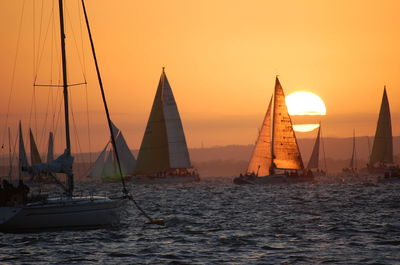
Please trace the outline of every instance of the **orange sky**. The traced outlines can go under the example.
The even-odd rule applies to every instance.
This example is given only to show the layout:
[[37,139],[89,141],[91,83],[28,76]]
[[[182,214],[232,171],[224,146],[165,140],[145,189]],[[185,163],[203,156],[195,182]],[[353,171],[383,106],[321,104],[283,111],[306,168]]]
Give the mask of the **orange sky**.
[[[117,126],[121,128],[130,147],[139,148],[162,67],[164,65],[181,114],[189,147],[220,145],[253,143],[273,90],[275,74],[279,74],[281,82],[286,94],[301,90],[316,93],[326,102],[327,116],[323,118],[324,136],[350,137],[354,127],[358,135],[374,135],[383,87],[386,83],[392,114],[394,136],[400,134],[398,110],[400,106],[400,33],[399,1],[309,0],[298,1],[212,0],[131,1],[87,0],[87,6],[112,118]],[[32,18],[32,1],[39,12],[42,0],[26,1],[8,124],[15,131],[16,121],[22,119],[26,129],[30,123],[38,135],[40,145],[45,148],[43,122],[49,96],[49,88],[36,88],[37,122],[29,118],[33,88],[33,47],[43,46],[45,52],[38,71],[38,83],[48,83],[49,55],[51,36],[39,38],[40,12]],[[93,66],[86,38],[82,49],[77,8],[78,0],[67,0],[67,38],[69,55],[75,55],[77,47],[84,52],[88,84],[92,150],[100,150],[108,138]],[[15,55],[19,22],[23,0],[5,0],[0,2],[0,56],[1,112],[0,131],[3,135]],[[85,86],[71,87],[74,112],[82,150],[87,150]],[[70,82],[75,83],[83,81],[82,72],[78,59],[70,59]],[[47,26],[48,16],[52,1],[45,0],[42,33]],[[298,137],[314,137],[315,132],[304,134],[297,133]],[[53,98],[52,110],[59,106]],[[33,25],[36,33],[33,46]],[[59,88],[53,88],[54,98]],[[69,29],[74,26],[74,35]]]

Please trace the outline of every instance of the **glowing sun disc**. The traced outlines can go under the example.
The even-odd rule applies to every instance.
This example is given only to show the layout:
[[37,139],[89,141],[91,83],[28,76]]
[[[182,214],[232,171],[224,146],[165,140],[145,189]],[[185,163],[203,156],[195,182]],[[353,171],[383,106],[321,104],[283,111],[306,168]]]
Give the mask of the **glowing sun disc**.
[[288,110],[290,115],[326,115],[326,107],[322,99],[317,95],[311,92],[299,91],[288,95],[285,99]]
[[297,132],[309,132],[314,130],[319,127],[319,124],[303,124],[299,125],[293,125],[293,130]]

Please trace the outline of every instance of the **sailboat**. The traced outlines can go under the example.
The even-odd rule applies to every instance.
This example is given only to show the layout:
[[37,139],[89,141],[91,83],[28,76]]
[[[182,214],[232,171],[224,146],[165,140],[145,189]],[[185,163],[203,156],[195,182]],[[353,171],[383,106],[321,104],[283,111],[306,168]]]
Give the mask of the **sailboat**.
[[[86,197],[74,195],[74,176],[72,167],[74,158],[71,153],[71,148],[69,120],[68,88],[69,84],[67,80],[67,59],[65,46],[64,13],[63,1],[59,0],[58,7],[59,11],[62,66],[62,82],[64,101],[64,118],[66,138],[66,144],[64,153],[54,160],[48,163],[39,163],[28,166],[26,159],[26,153],[20,151],[20,170],[29,172],[35,174],[65,174],[67,180],[64,186],[60,181],[59,186],[63,188],[65,192],[65,196],[61,197],[48,198],[44,200],[38,201],[20,203],[16,204],[11,201],[2,203],[0,207],[0,230],[5,231],[18,231],[66,228],[78,228],[105,226],[113,225],[119,223],[121,210],[128,200],[128,194],[122,178],[124,196],[117,198],[113,198],[98,196],[90,196]],[[85,7],[83,0],[82,5],[84,12],[93,54],[99,79],[101,81],[99,73]],[[100,83],[101,90],[109,124],[111,130],[109,115],[101,83]],[[20,150],[23,146],[22,131],[20,124]],[[21,156],[25,157],[21,162]]]
[[134,173],[129,179],[136,183],[179,183],[190,182],[199,180],[199,175],[191,164],[183,128],[178,109],[172,90],[167,78],[164,67],[163,68],[150,115],[138,155],[135,168]]
[[[100,179],[104,181],[119,181],[120,179],[112,145],[111,141],[110,139],[96,160],[89,173],[87,177]],[[118,152],[121,165],[122,175],[125,176],[133,173],[136,161],[134,156],[128,146],[125,140],[121,131],[112,123],[113,130],[116,137],[115,141],[117,146],[117,150]]]
[[359,173],[357,167],[357,160],[356,145],[355,130],[353,130],[352,150],[352,155],[348,167],[343,169],[342,172],[348,177],[357,177]]
[[[272,106],[272,97],[271,99],[256,142],[248,167],[247,171],[244,175],[234,178],[234,184],[242,184],[295,183],[313,180],[313,176],[311,170],[305,170],[297,141],[289,113],[286,106],[284,93],[278,77],[276,77],[274,94],[273,99],[273,110],[271,110]],[[272,124],[271,121],[271,114],[272,116]]]
[[392,130],[391,117],[389,103],[386,90],[386,86],[384,86],[383,96],[382,99],[377,126],[373,144],[373,146],[369,161],[367,165],[368,172],[371,174],[376,174],[387,177],[400,177],[400,171],[397,164],[395,165],[393,157],[393,143]]
[[320,168],[319,163],[320,142],[321,141],[321,124],[320,122],[318,129],[317,135],[312,152],[306,169],[313,170],[314,177],[315,176],[325,176],[326,174],[326,172],[322,169]]

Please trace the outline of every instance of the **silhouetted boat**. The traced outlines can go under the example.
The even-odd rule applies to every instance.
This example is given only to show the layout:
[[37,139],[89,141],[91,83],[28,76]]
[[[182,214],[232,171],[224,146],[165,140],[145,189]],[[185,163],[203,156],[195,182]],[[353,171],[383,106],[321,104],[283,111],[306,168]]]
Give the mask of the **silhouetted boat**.
[[148,122],[146,128],[138,155],[136,164],[134,174],[127,178],[136,183],[182,183],[186,182],[199,181],[199,175],[191,164],[183,128],[178,109],[172,90],[163,68],[159,83]]
[[[63,1],[59,0],[60,36],[61,41],[63,84],[64,106],[66,141],[66,147],[64,153],[56,159],[46,163],[39,163],[42,161],[32,160],[34,164],[29,166],[27,162],[26,155],[23,145],[22,130],[20,124],[20,165],[21,175],[25,171],[29,171],[31,175],[44,174],[57,174],[61,173],[67,175],[67,181],[66,186],[59,182],[60,187],[64,189],[65,195],[61,197],[49,198],[43,198],[39,201],[31,202],[27,202],[25,197],[22,201],[19,198],[19,190],[20,186],[14,190],[7,182],[3,182],[2,199],[4,199],[7,195],[7,199],[1,201],[0,212],[0,230],[5,231],[14,231],[37,230],[61,228],[89,227],[93,227],[113,225],[118,223],[120,217],[121,209],[126,203],[128,199],[127,191],[124,184],[124,196],[120,198],[113,198],[97,196],[80,197],[74,196],[74,177],[72,167],[74,159],[71,154],[69,122],[68,86],[67,77],[64,23],[64,14]],[[94,58],[97,66],[90,30],[83,1],[82,2]],[[103,100],[108,115],[108,111],[106,104],[103,89],[102,91]],[[36,159],[38,154],[33,148],[33,158]],[[22,196],[26,197],[26,191]],[[100,86],[102,90],[101,81]]]
[[314,180],[311,170],[304,169],[304,167],[297,141],[293,128],[290,116],[287,109],[284,92],[277,76],[276,78],[274,95],[273,97],[274,103],[272,117],[272,129],[271,126],[271,113],[272,97],[271,99],[256,142],[248,167],[246,174],[234,178],[234,184],[258,184],[281,183],[296,183]]
[[353,129],[352,151],[352,155],[348,167],[343,169],[342,171],[342,175],[345,177],[358,177],[359,175],[359,173],[357,167],[357,162],[356,143],[355,132]]
[[320,154],[319,156],[320,151],[321,131],[321,124],[320,122],[319,126],[316,139],[314,145],[309,161],[307,165],[307,169],[313,171],[313,174],[315,177],[320,176],[325,176],[326,174],[326,166],[324,171],[320,166],[319,160]]
[[385,178],[400,178],[400,173],[399,166],[394,163],[393,154],[393,143],[392,130],[391,117],[389,103],[385,86],[384,88],[377,126],[373,144],[372,150],[367,168],[369,173],[375,175]]

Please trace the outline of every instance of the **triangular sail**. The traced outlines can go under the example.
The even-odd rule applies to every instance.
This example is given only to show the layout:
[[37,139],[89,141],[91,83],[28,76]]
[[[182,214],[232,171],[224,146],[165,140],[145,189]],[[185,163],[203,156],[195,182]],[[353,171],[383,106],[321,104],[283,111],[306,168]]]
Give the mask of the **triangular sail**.
[[349,168],[353,169],[354,171],[357,167],[357,164],[356,149],[355,135],[355,131],[353,129],[353,145],[352,156],[350,162]]
[[98,158],[97,158],[88,175],[88,177],[98,178],[102,178],[104,176],[102,175],[104,166],[106,160],[105,159],[107,151],[107,146],[108,148],[109,144],[108,142],[107,144],[100,154]]
[[249,174],[253,173],[259,176],[265,176],[270,174],[270,169],[272,161],[271,152],[271,113],[272,97],[271,97],[266,114],[263,121],[252,155],[248,166],[247,173]]
[[37,146],[35,142],[33,134],[31,129],[29,130],[30,134],[30,145],[31,163],[32,165],[42,163]]
[[319,158],[320,140],[320,132],[321,126],[320,124],[318,131],[315,143],[313,149],[307,168],[310,169],[318,169],[319,167]]
[[49,136],[48,148],[47,159],[47,163],[48,163],[54,160],[54,144],[53,133],[51,132],[50,131]]
[[22,169],[30,167],[28,161],[24,144],[21,121],[19,123],[19,166],[18,164],[19,172],[19,176],[21,177],[25,177],[29,176],[28,172]]
[[386,91],[386,87],[384,87],[384,90],[381,105],[375,136],[371,155],[370,160],[370,165],[372,166],[377,163],[393,163],[393,146],[392,131],[390,110],[389,103]]
[[291,119],[288,112],[285,100],[285,96],[282,88],[278,78],[276,78],[275,91],[274,103],[273,124],[273,137],[272,135],[273,143],[272,147],[273,149],[273,163],[275,168],[288,169],[304,169],[304,167],[294,131],[292,125]]
[[[112,148],[111,141],[109,141],[96,160],[89,173],[88,176],[89,177],[108,179],[116,179],[116,180],[120,178],[119,173],[117,170],[115,157],[114,152]],[[135,165],[135,158],[129,148],[123,136],[121,131],[112,123],[113,132],[116,138],[116,144],[121,165],[122,174],[125,175],[133,173]]]
[[176,103],[170,86],[164,71],[163,70],[154,100],[152,108],[145,132],[139,152],[135,170],[135,174],[149,174],[166,171],[171,169],[180,168],[190,168],[191,165],[183,128]]

